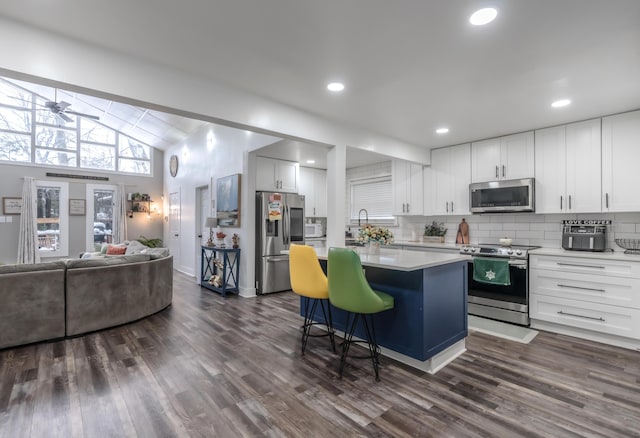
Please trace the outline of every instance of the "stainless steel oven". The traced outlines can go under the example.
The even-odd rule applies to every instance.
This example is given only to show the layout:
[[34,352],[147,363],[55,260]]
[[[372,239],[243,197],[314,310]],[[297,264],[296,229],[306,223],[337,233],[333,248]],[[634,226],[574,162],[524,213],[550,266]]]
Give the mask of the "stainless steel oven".
[[[528,251],[536,247],[524,246],[511,246],[507,247],[488,244],[482,244],[475,246],[466,246],[461,249],[461,253],[474,255],[469,263],[468,276],[468,310],[470,314],[525,326],[529,326],[529,278]],[[509,267],[510,284],[506,286],[475,281],[473,277],[473,264],[476,256],[507,258]]]

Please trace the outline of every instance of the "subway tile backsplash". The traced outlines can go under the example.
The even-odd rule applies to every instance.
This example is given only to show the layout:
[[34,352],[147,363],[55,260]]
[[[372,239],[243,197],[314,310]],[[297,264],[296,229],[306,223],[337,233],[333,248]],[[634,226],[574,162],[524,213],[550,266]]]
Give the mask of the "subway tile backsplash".
[[445,216],[411,216],[398,218],[399,227],[394,232],[397,240],[410,240],[415,234],[422,236],[425,225],[434,222],[443,223],[448,230],[444,242],[454,243],[458,225],[464,217],[469,225],[469,234],[471,243],[498,243],[499,237],[508,237],[513,239],[513,244],[528,245],[534,245],[559,249],[562,245],[562,220],[589,219],[610,219],[612,222],[607,231],[608,248],[621,252],[625,251],[614,243],[616,238],[629,238],[640,239],[640,213],[604,213],[582,214],[548,214],[515,213],[511,214],[496,214]]

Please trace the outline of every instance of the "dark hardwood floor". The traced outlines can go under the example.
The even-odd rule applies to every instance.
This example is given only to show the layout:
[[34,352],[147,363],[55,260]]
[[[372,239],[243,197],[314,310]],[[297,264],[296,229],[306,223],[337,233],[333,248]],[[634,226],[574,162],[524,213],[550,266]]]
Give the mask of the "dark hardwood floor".
[[640,353],[564,336],[541,332],[529,346],[475,333],[467,339],[468,352],[435,375],[425,374],[383,357],[380,382],[375,382],[369,361],[350,361],[343,379],[337,378],[339,356],[330,352],[328,338],[311,338],[304,358],[300,354],[298,298],[290,292],[249,299],[222,296],[193,284],[194,280],[176,272],[173,305],[161,313],[132,324],[68,340],[34,345],[0,351],[0,437],[155,437],[186,436],[219,437],[263,436],[275,437],[428,436],[560,437],[587,436],[620,437],[640,436]]

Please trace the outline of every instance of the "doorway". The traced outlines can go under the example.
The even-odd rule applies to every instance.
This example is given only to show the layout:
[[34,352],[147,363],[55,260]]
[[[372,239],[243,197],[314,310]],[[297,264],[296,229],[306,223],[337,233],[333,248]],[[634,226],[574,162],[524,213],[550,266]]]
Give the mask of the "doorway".
[[180,246],[181,212],[181,208],[180,199],[181,201],[180,191],[169,194],[169,249],[174,258],[174,266],[181,266]]
[[196,280],[199,285],[200,283],[201,261],[201,246],[205,245],[205,244],[209,238],[210,232],[209,228],[205,227],[207,218],[215,216],[212,210],[211,204],[212,206],[209,186],[196,187],[196,218],[195,231],[196,229],[195,243],[196,255],[195,253]]

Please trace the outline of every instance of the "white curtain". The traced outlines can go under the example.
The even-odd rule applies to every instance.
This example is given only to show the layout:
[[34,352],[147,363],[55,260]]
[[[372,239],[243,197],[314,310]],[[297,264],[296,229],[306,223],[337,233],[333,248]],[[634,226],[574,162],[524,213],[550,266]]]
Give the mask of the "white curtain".
[[20,218],[20,225],[17,264],[32,264],[40,262],[40,256],[38,248],[37,223],[37,201],[36,184],[34,178],[25,176],[23,185],[21,215]]
[[113,209],[112,239],[113,243],[120,243],[126,241],[127,231],[126,217],[127,207],[127,203],[124,184],[119,184],[116,191]]

